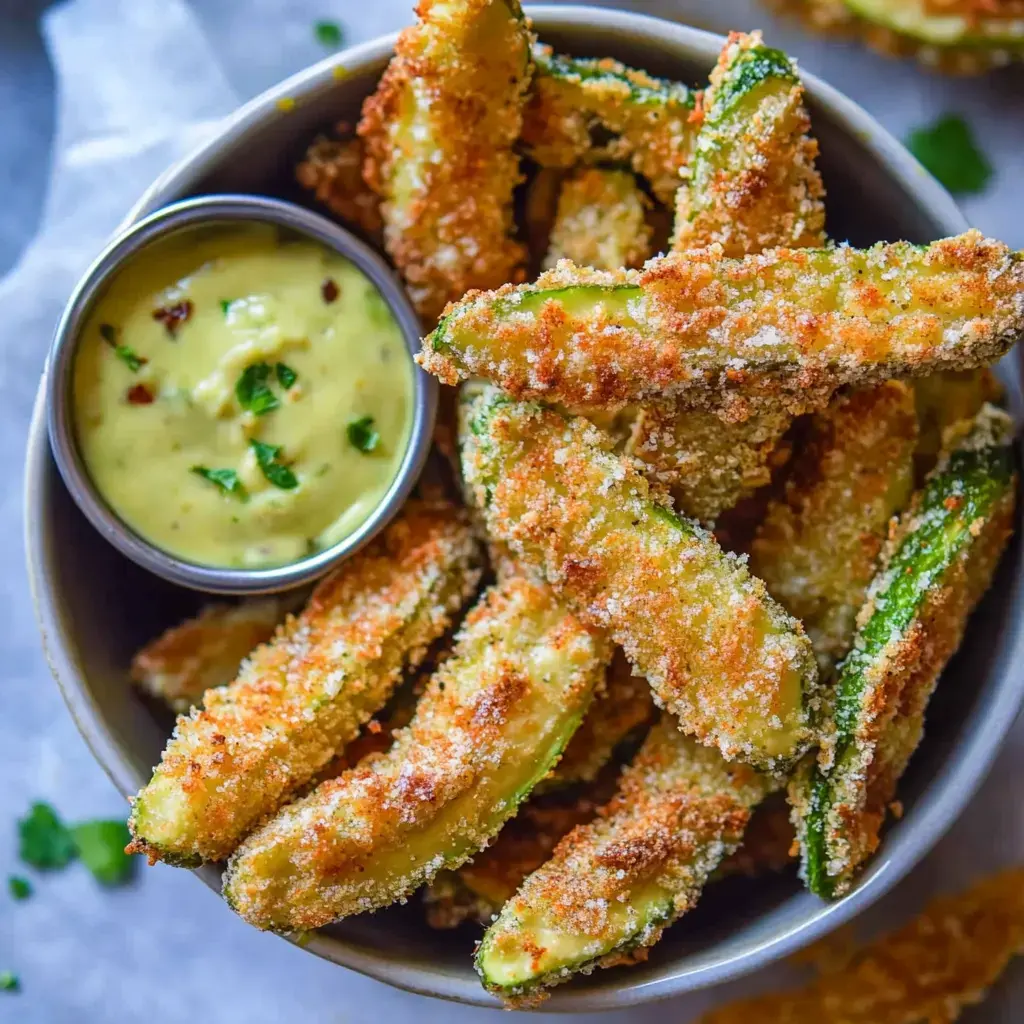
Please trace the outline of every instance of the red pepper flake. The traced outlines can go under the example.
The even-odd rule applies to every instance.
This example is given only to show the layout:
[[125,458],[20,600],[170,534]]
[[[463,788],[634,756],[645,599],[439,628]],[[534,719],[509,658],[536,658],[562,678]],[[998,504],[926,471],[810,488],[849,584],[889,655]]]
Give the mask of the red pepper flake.
[[321,286],[321,294],[324,302],[329,304],[335,302],[340,293],[340,290],[336,282],[331,278],[325,278]]
[[951,512],[957,511],[964,503],[964,499],[960,496],[950,495],[944,499],[943,504],[946,509]]
[[154,400],[155,396],[145,384],[139,383],[132,386],[128,391],[126,396],[129,403],[135,405],[146,405],[151,404]]
[[156,309],[153,313],[153,318],[159,322],[163,323],[169,334],[174,338],[178,328],[190,318],[194,310],[194,306],[191,300],[187,299],[169,306]]

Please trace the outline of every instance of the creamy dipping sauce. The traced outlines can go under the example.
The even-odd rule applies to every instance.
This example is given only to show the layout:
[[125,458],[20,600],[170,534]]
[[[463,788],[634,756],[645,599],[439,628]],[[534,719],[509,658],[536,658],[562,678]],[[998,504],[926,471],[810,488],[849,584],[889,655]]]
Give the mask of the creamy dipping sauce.
[[78,446],[92,482],[116,514],[147,541],[188,562],[221,567],[265,567],[288,564],[339,541],[359,527],[380,502],[395,477],[409,441],[414,407],[414,367],[399,326],[374,284],[353,263],[312,240],[282,234],[270,225],[221,226],[189,231],[148,246],[129,261],[93,306],[79,342],[74,368],[73,405]]

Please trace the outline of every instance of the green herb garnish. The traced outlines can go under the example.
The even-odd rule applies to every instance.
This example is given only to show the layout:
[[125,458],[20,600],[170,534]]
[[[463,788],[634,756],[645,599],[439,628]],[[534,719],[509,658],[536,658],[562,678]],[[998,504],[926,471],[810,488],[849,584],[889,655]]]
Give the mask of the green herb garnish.
[[222,299],[219,304],[223,314],[226,316],[234,300]]
[[18,821],[19,843],[19,855],[25,863],[40,869],[52,869],[65,867],[75,856],[77,851],[73,837],[50,805],[41,802],[33,803],[28,816]]
[[341,46],[343,41],[344,35],[341,27],[337,22],[328,20],[321,20],[314,23],[314,33],[317,40],[321,45],[331,48],[337,48]]
[[298,487],[298,479],[288,467],[277,460],[282,449],[281,446],[270,445],[256,440],[251,440],[250,445],[255,454],[257,462],[267,480],[277,488],[288,490]]
[[134,372],[136,372],[149,361],[145,358],[140,356],[130,347],[122,344],[118,341],[118,331],[114,326],[108,323],[99,324],[99,332],[103,340],[114,350],[115,356],[127,365]]
[[191,472],[214,484],[226,493],[234,496],[243,501],[248,500],[248,495],[244,486],[235,471],[230,469],[212,469],[197,465],[191,467]]
[[924,167],[953,194],[975,194],[984,191],[993,174],[993,168],[983,152],[978,148],[972,130],[965,120],[958,115],[945,115],[931,125],[911,131],[906,145]]
[[130,834],[125,822],[118,820],[95,820],[75,826],[71,830],[77,851],[82,861],[98,881],[105,885],[112,886],[122,884],[130,878],[134,864],[133,858],[123,850],[130,841]]
[[369,453],[376,449],[380,441],[380,433],[373,427],[374,419],[370,415],[348,422],[346,429],[348,440],[356,448],[364,453]]
[[14,900],[21,901],[27,899],[32,893],[32,887],[28,880],[19,876],[9,876],[8,881],[8,889],[11,896]]
[[2,971],[0,974],[0,991],[15,991],[19,990],[20,986],[19,978],[12,971]]
[[282,362],[278,362],[275,367],[275,371],[278,382],[285,390],[290,389],[297,379],[297,372],[293,369]]
[[266,414],[279,406],[279,401],[268,386],[272,368],[266,362],[260,362],[247,367],[240,376],[235,387],[235,395],[242,408],[259,416]]

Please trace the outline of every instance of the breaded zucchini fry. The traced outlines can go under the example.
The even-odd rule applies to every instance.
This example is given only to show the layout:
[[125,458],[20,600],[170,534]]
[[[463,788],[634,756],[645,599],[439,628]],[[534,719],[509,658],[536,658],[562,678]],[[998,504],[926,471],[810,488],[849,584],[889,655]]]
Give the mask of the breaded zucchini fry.
[[[629,162],[635,172],[648,179],[657,198],[670,206],[680,182],[680,170],[689,159],[695,127],[695,94],[680,83],[664,81],[610,59],[579,59],[554,54],[549,46],[538,44],[533,47],[535,70],[531,92],[524,114],[521,141],[527,154],[542,167],[568,169],[583,161]],[[595,145],[594,137],[602,132],[613,137],[604,145]]]
[[897,243],[868,249],[774,250],[739,260],[726,259],[717,248],[651,259],[642,271],[598,272],[563,263],[530,285],[470,294],[449,310],[418,356],[421,364],[447,384],[476,375],[495,382],[517,398],[539,398],[569,406],[620,405],[656,396],[677,397],[697,406],[765,401],[799,410],[826,399],[838,386],[987,365],[1007,351],[1024,331],[1024,256],[974,231],[925,246]]
[[942,448],[942,440],[945,430],[954,424],[966,419],[973,419],[986,402],[999,402],[1000,386],[991,370],[987,367],[976,370],[947,372],[914,380],[915,399],[919,426],[919,439],[915,459],[917,474],[921,480],[933,468]]
[[241,663],[255,648],[269,640],[289,608],[289,599],[285,596],[245,599],[237,604],[211,603],[204,606],[197,615],[167,630],[140,650],[131,661],[131,679],[143,690],[167,704],[173,711],[182,712],[202,705],[205,691],[228,683],[237,675]]
[[152,778],[135,799],[129,823],[135,852],[185,866],[226,857],[246,832],[317,774],[388,698],[405,667],[418,665],[431,642],[442,635],[479,580],[478,553],[466,518],[450,505],[410,503],[382,536],[321,583],[300,615],[287,620],[270,643],[255,650],[233,683],[208,693],[205,708],[180,718]]
[[733,32],[721,55],[704,98],[704,115],[684,183],[677,192],[674,248],[681,250],[701,248],[718,242],[726,256],[737,258],[775,247],[808,248],[824,245],[824,188],[815,164],[818,143],[809,136],[810,120],[804,102],[804,91],[794,63],[781,51],[764,46],[759,32],[748,35]]
[[647,210],[650,204],[630,171],[601,168],[582,168],[566,178],[562,185],[544,268],[552,268],[560,259],[567,258],[580,265],[603,269],[640,266],[651,254],[651,230],[646,221]]
[[469,289],[494,287],[515,279],[526,252],[512,237],[512,192],[521,175],[513,146],[520,133],[523,106],[531,74],[530,33],[517,0],[420,0],[418,24],[400,33],[395,55],[374,94],[366,100],[358,130],[366,146],[365,179],[382,199],[386,249],[405,279],[412,300],[425,321],[432,324],[447,303],[458,298]]
[[805,879],[812,892],[827,898],[848,892],[860,867],[878,845],[879,832],[898,781],[922,733],[925,708],[941,671],[963,638],[967,617],[987,587],[1011,532],[1016,484],[1008,416],[987,404],[973,423],[953,428],[947,436],[950,446],[900,522],[889,558],[871,586],[851,653],[840,668],[834,711],[834,734],[815,765],[800,773],[789,791],[797,816]]
[[300,186],[313,193],[316,200],[347,225],[358,229],[372,242],[379,244],[381,240],[382,224],[379,196],[366,185],[363,179],[364,145],[357,137],[341,141],[319,136],[309,147],[302,162],[296,167],[296,180]]
[[463,474],[491,534],[542,572],[555,590],[622,646],[633,667],[648,679],[658,701],[678,717],[684,730],[725,753],[764,767],[783,767],[799,756],[811,741],[817,679],[813,653],[801,626],[777,605],[739,559],[723,553],[710,535],[651,499],[648,484],[629,459],[607,452],[608,438],[582,418],[569,419],[535,405],[515,403],[491,387],[475,400],[463,452]]
[[918,436],[913,389],[896,381],[835,399],[828,409],[812,418],[807,435],[792,464],[784,493],[770,503],[750,549],[750,568],[780,603],[804,624],[825,676],[848,650],[855,630],[856,618],[874,574],[891,517],[904,509],[913,488],[913,455]]
[[694,905],[711,873],[739,844],[753,808],[778,784],[747,766],[726,763],[719,754],[683,736],[668,715],[651,732],[633,764],[622,775],[617,794],[592,823],[577,827],[558,844],[551,859],[529,876],[487,932],[477,952],[476,965],[486,987],[511,1005],[536,1003],[545,996],[543,990],[595,966],[615,966],[659,939],[664,929]]
[[522,229],[529,253],[528,272],[532,277],[540,272],[549,248],[551,233],[557,214],[558,205],[565,173],[557,169],[541,167],[533,174],[524,189],[522,209]]
[[342,917],[383,907],[409,895],[443,868],[456,868],[484,847],[556,761],[583,716],[609,656],[604,638],[564,610],[545,587],[515,576],[491,588],[467,618],[453,653],[432,677],[409,727],[399,733],[390,751],[324,783],[306,797],[285,808],[248,837],[231,858],[224,882],[225,897],[235,910],[256,927],[283,930],[315,928]]
[[788,804],[783,793],[779,792],[769,796],[754,809],[739,848],[722,862],[711,880],[715,881],[736,876],[756,878],[783,871],[793,863],[796,853],[796,841]]

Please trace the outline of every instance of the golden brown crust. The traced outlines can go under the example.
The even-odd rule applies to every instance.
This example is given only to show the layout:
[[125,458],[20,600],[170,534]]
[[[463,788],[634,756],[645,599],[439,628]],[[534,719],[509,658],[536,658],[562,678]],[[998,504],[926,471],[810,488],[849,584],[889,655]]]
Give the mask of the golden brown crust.
[[364,182],[362,172],[365,155],[362,141],[356,138],[337,140],[321,136],[310,145],[303,160],[296,167],[296,180],[300,186],[313,193],[316,201],[324,205],[343,222],[360,230],[370,241],[380,244],[383,224],[380,212],[380,199]]

